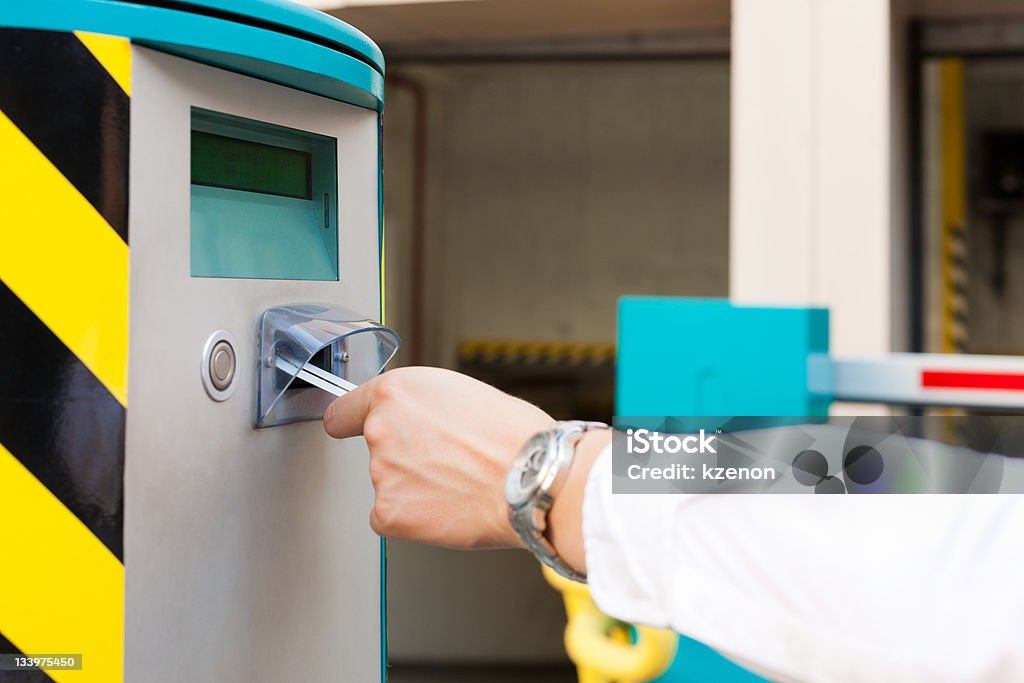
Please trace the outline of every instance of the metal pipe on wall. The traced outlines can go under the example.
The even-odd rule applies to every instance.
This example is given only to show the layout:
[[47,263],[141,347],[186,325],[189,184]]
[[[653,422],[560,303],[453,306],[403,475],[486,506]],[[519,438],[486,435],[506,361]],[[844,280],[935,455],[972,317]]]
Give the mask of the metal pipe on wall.
[[428,134],[427,124],[428,100],[425,86],[418,81],[401,75],[388,75],[385,82],[386,86],[407,90],[413,99],[413,167],[410,247],[411,251],[409,271],[410,275],[409,298],[410,311],[409,340],[409,364],[422,365],[424,356],[425,259],[426,201],[426,189]]

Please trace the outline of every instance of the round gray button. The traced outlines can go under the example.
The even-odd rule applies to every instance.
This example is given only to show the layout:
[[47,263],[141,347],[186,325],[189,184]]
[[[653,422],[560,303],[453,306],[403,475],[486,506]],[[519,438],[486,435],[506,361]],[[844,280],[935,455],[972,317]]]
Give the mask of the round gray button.
[[235,372],[236,361],[234,350],[230,343],[224,340],[220,340],[215,345],[210,355],[210,376],[213,386],[218,390],[222,391],[230,385]]
[[214,332],[207,339],[204,345],[199,369],[203,387],[210,398],[218,402],[224,401],[231,396],[237,385],[236,380],[238,359],[235,348],[235,340],[228,331],[222,329]]

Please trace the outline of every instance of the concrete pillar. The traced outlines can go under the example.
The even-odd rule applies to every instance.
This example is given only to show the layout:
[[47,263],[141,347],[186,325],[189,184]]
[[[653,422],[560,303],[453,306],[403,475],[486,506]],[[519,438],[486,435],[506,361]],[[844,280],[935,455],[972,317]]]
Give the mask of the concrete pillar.
[[732,103],[730,294],[737,302],[828,306],[832,312],[832,350],[842,354],[878,354],[902,348],[908,323],[904,308],[904,206],[902,129],[903,69],[897,46],[902,40],[889,0],[732,0]]

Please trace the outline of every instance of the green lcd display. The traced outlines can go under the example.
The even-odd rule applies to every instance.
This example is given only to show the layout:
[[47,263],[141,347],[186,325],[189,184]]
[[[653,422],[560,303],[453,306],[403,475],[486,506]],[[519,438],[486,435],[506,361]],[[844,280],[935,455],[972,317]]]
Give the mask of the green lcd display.
[[311,171],[311,154],[303,151],[193,130],[191,136],[191,164],[192,184],[303,199],[310,199],[312,194]]

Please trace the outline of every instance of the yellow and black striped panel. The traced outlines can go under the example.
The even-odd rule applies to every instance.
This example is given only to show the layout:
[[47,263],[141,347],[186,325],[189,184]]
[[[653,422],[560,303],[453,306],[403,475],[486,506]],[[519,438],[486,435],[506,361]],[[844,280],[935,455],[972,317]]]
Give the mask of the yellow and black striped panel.
[[124,604],[123,529],[123,484],[128,338],[128,164],[130,85],[130,45],[128,39],[84,33],[0,29],[0,272],[0,543],[0,652],[82,654],[83,670],[9,675],[14,680],[116,682],[122,680]]
[[614,363],[615,355],[615,344],[606,342],[546,341],[541,340],[462,340],[458,347],[459,362],[477,364],[559,365],[610,365]]

